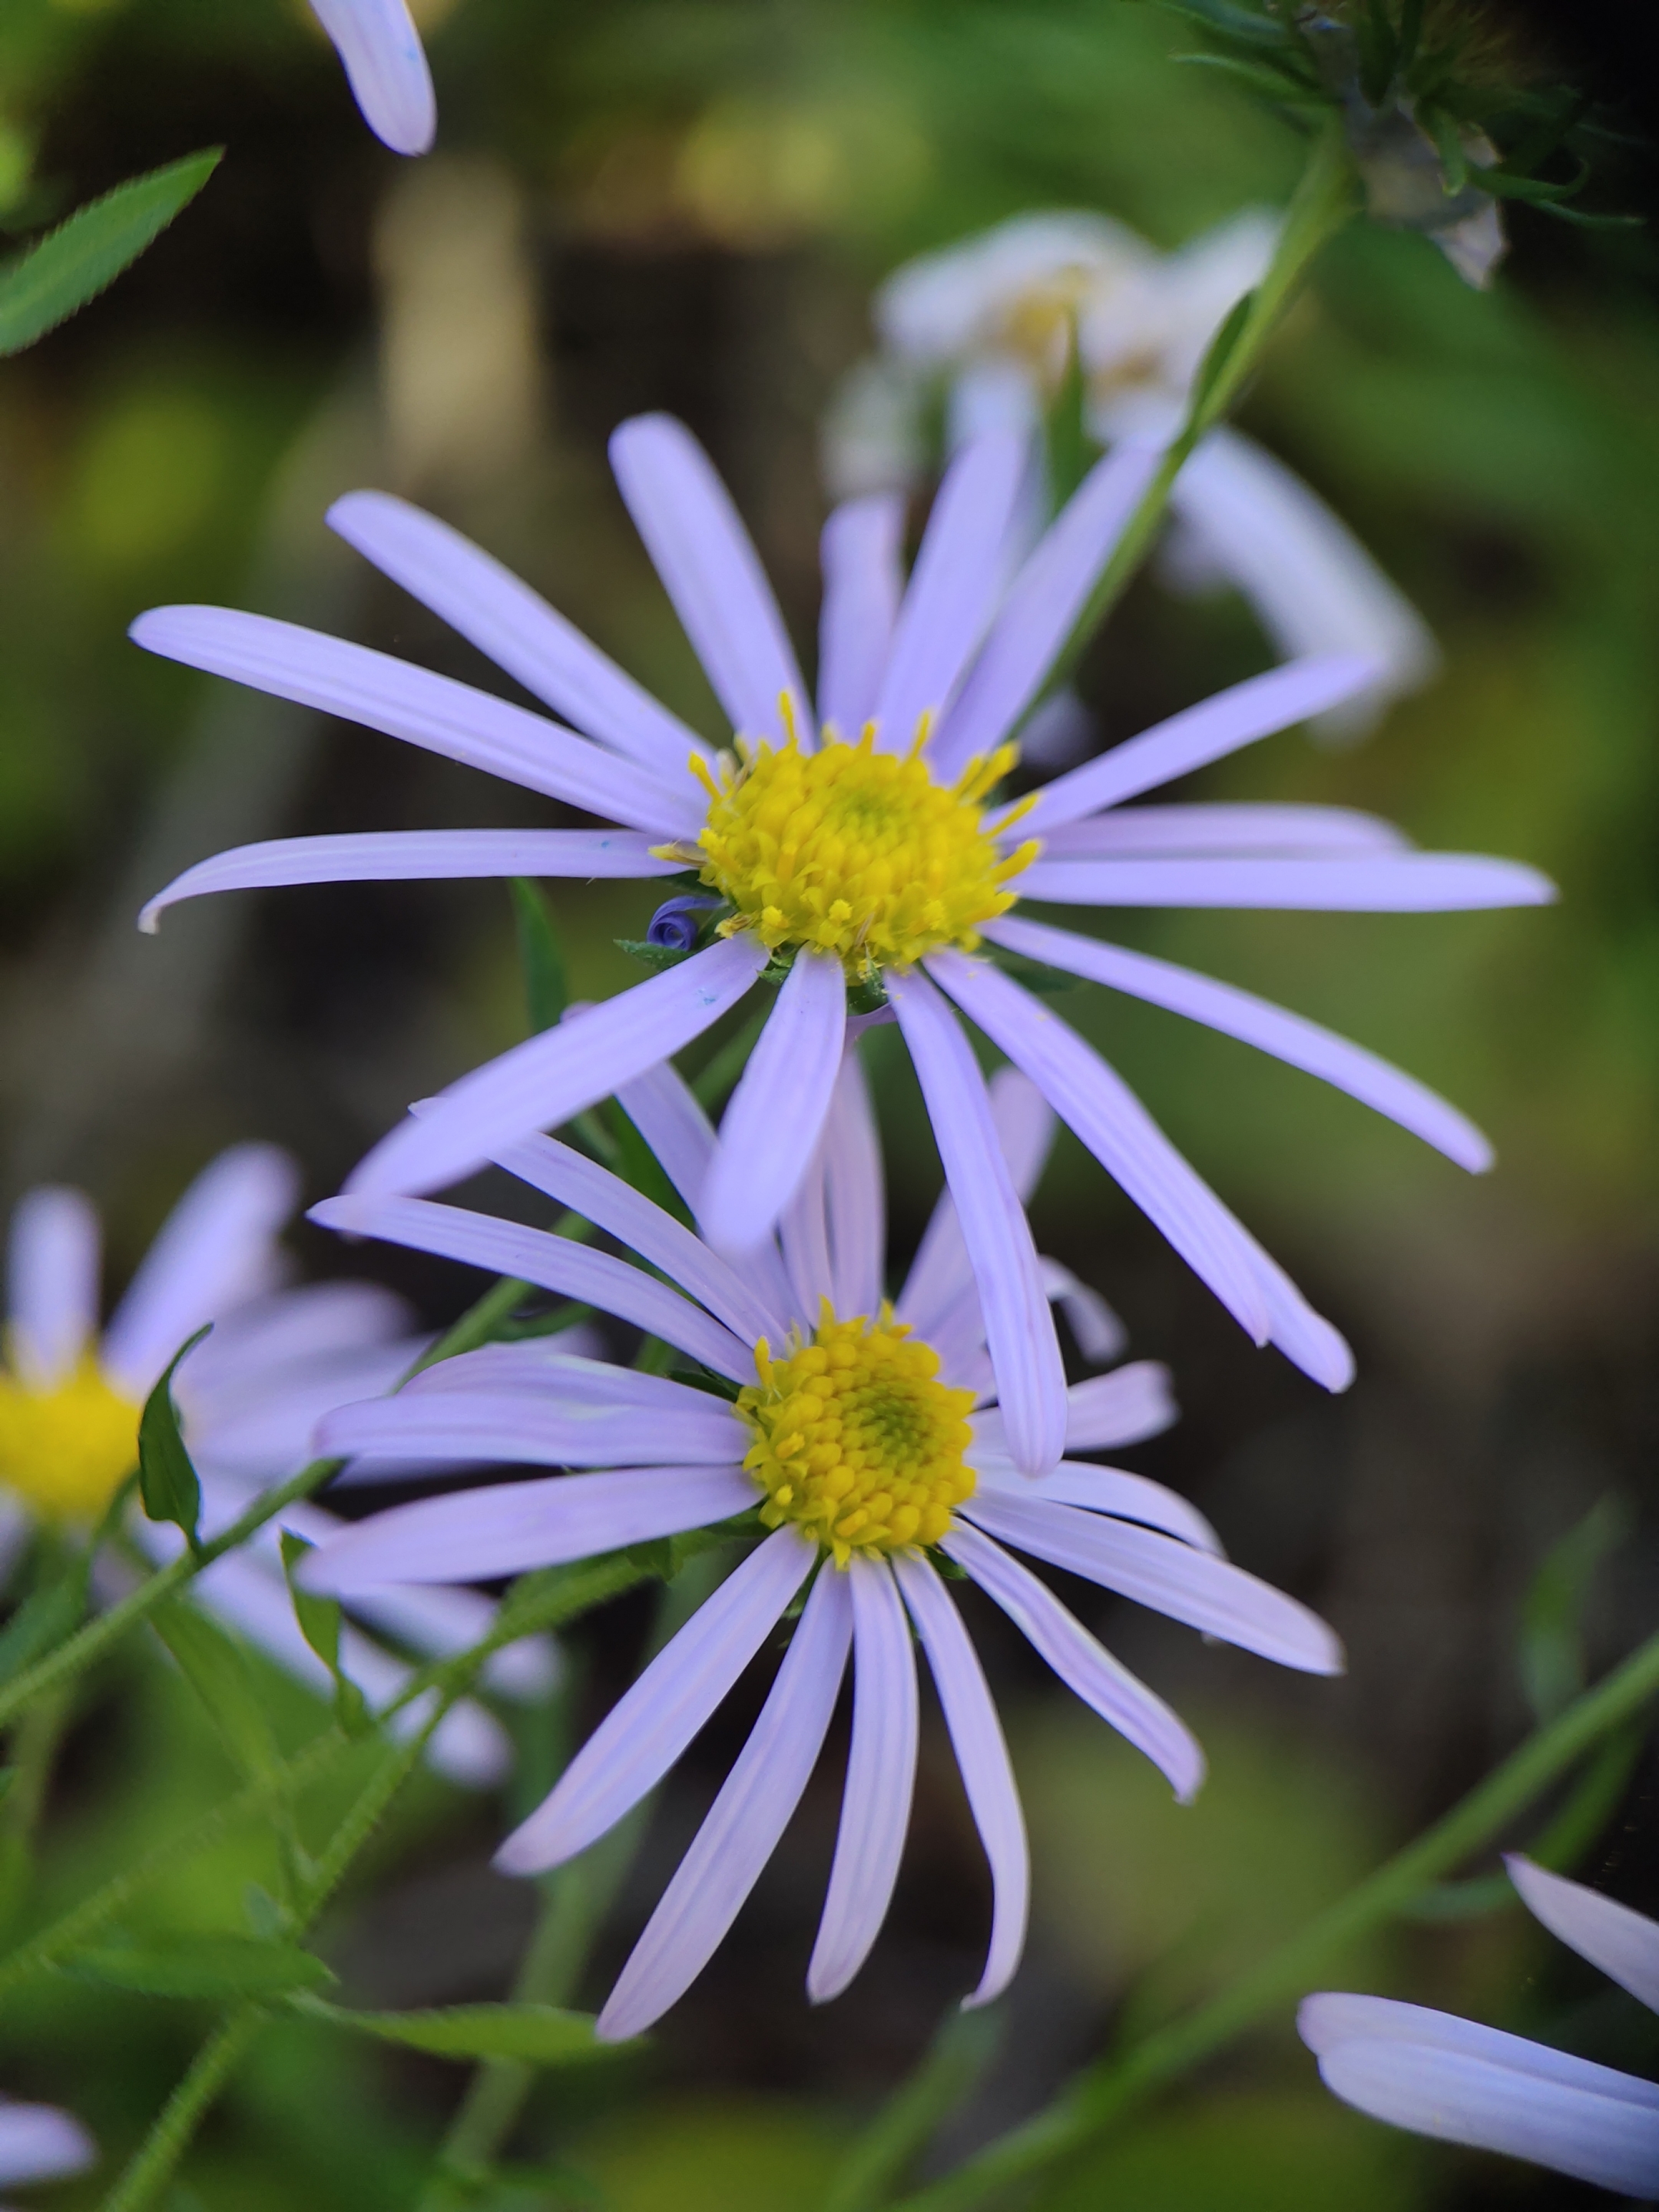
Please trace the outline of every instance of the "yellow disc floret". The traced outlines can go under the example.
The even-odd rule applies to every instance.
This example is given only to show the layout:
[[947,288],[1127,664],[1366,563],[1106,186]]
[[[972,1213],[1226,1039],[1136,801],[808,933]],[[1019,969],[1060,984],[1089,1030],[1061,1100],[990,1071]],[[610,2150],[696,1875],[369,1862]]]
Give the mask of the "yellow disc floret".
[[975,1476],[964,1462],[973,1392],[947,1388],[938,1379],[939,1355],[884,1310],[879,1319],[837,1320],[826,1304],[813,1338],[775,1360],[764,1339],[756,1348],[758,1382],[740,1391],[736,1405],[756,1439],[743,1462],[768,1493],[760,1516],[769,1528],[792,1521],[845,1565],[854,1552],[888,1552],[937,1543],[947,1531],[952,1509],[974,1494]]
[[1037,854],[1035,840],[1005,857],[983,824],[983,800],[1016,761],[1012,744],[971,763],[954,786],[935,783],[921,753],[926,724],[908,755],[877,750],[872,725],[854,744],[829,732],[817,750],[804,751],[793,732],[781,747],[738,738],[737,753],[722,755],[718,778],[698,757],[690,763],[709,793],[709,815],[696,842],[702,881],[735,908],[720,929],[752,931],[769,951],[805,947],[840,957],[850,977],[860,980],[888,965],[908,968],[942,945],[974,950],[980,927],[1016,902],[1006,885]]
[[0,1373],[0,1488],[23,1500],[38,1515],[58,1522],[85,1522],[100,1516],[117,1489],[137,1463],[137,1435],[140,1408],[112,1387],[89,1358],[51,1389],[33,1390],[12,1376]]

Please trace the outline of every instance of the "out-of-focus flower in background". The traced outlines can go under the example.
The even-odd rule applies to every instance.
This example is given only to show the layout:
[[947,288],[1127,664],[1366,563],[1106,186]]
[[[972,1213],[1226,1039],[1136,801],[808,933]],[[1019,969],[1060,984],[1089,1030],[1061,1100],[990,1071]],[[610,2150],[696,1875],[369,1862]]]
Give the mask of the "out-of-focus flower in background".
[[[1407,2002],[1358,1995],[1321,1992],[1304,2001],[1297,2022],[1328,2087],[1345,2101],[1376,2118],[1438,2140],[1509,2154],[1645,2202],[1659,2197],[1659,2085],[1507,2033]],[[1527,1909],[1552,1933],[1651,2009],[1659,2011],[1659,1923],[1513,1854],[1505,1862]]]
[[[1194,380],[1226,313],[1265,274],[1279,234],[1276,216],[1249,210],[1165,255],[1112,217],[1085,211],[1034,213],[905,265],[886,281],[872,305],[880,350],[848,374],[824,424],[824,469],[836,498],[911,487],[933,466],[929,429],[940,423],[946,451],[993,427],[1016,427],[1036,438],[1076,366],[1086,428],[1101,447],[1163,444],[1180,428]],[[1170,492],[1175,526],[1164,573],[1192,589],[1231,583],[1243,592],[1282,656],[1352,652],[1376,663],[1376,680],[1314,724],[1334,740],[1363,736],[1392,698],[1418,688],[1435,672],[1438,654],[1426,624],[1346,526],[1305,483],[1252,438],[1226,426],[1211,432],[1187,462]]]
[[71,2115],[56,2107],[0,2099],[0,2186],[9,2187],[70,2178],[87,2170],[97,2160],[97,2148],[89,2134]]
[[[1021,1478],[995,1399],[1008,1368],[986,1340],[988,1298],[969,1265],[961,1212],[945,1194],[896,1303],[883,1297],[885,1202],[878,1142],[855,1051],[847,1054],[811,1172],[781,1225],[737,1271],[666,1212],[570,1148],[543,1138],[503,1151],[499,1164],[618,1237],[660,1278],[544,1232],[421,1200],[347,1196],[316,1209],[325,1224],[502,1269],[589,1301],[654,1333],[725,1382],[718,1391],[526,1346],[487,1348],[439,1364],[395,1397],[338,1411],[321,1425],[325,1449],[449,1457],[461,1439],[507,1461],[604,1468],[397,1507],[336,1537],[302,1571],[310,1587],[347,1596],[392,1581],[449,1583],[516,1573],[742,1517],[733,1534],[771,1530],[629,1689],[498,1856],[507,1872],[539,1873],[585,1850],[661,1779],[817,1574],[763,1716],[611,1996],[599,2033],[637,2034],[681,1996],[722,1939],[794,1812],[829,1727],[850,1650],[855,1668],[853,1735],[840,1835],[807,1989],[816,2002],[838,1995],[857,1974],[887,1914],[909,1817],[919,1731],[912,1626],[928,1658],[996,1891],[989,1959],[970,2002],[987,2002],[1011,1980],[1023,1950],[1030,1878],[1024,1821],[996,1709],[939,1565],[977,1583],[1077,1693],[1152,1759],[1183,1799],[1198,1789],[1203,1757],[1188,1729],[1002,1547],[1007,1543],[1243,1647],[1312,1674],[1340,1669],[1338,1641],[1307,1608],[1224,1561],[1212,1529],[1182,1498],[1140,1476],[1066,1459],[1038,1483]],[[1136,1442],[1174,1419],[1164,1370],[1144,1363],[1075,1384],[1065,1395],[1066,1448],[1081,1451]],[[696,1206],[718,1156],[714,1132],[680,1078],[665,1066],[622,1095],[688,1206]],[[1027,1079],[1005,1070],[994,1099],[999,1146],[1019,1193],[1036,1185],[1055,1124]]]
[[[70,1188],[39,1188],[19,1202],[8,1252],[9,1372],[0,1374],[0,1543],[10,1565],[38,1526],[82,1533],[100,1517],[136,1463],[137,1421],[144,1399],[181,1344],[210,1322],[214,1332],[177,1369],[173,1389],[203,1492],[203,1531],[209,1539],[235,1520],[258,1492],[295,1473],[308,1459],[311,1431],[331,1407],[393,1387],[423,1348],[400,1298],[360,1281],[283,1289],[287,1264],[276,1239],[299,1198],[295,1165],[275,1146],[234,1146],[202,1172],[170,1215],[104,1331],[98,1331],[100,1224],[88,1200]],[[277,1525],[208,1566],[194,1583],[202,1602],[289,1672],[326,1695],[329,1672],[300,1632],[285,1584]],[[424,1656],[465,1650],[488,1631],[494,1607],[471,1594],[386,1590],[356,1608],[364,1621]],[[507,1769],[507,1741],[495,1720],[477,1703],[459,1705],[441,1722],[431,1745],[432,1763],[454,1780],[484,1787]],[[348,1625],[342,1638],[342,1666],[376,1705],[398,1695],[409,1668],[371,1637]],[[553,1680],[553,1647],[538,1638],[497,1654],[484,1680],[507,1695],[538,1697]],[[135,1515],[129,1524],[133,1540],[159,1563],[176,1554],[180,1532]],[[322,1507],[301,1503],[284,1510],[280,1525],[315,1543],[339,1525]],[[413,1730],[424,1717],[418,1701],[398,1713],[395,1726]],[[121,1572],[100,1562],[99,1571],[112,1589]]]
[[310,0],[311,7],[338,52],[360,110],[374,131],[391,149],[408,156],[425,154],[433,144],[436,128],[436,105],[430,73],[421,40],[405,0]]

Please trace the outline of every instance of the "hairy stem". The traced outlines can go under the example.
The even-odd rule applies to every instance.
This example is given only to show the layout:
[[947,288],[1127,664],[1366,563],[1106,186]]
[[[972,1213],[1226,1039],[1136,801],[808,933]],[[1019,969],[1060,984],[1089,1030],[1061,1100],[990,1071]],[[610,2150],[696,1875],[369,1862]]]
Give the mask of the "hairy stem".
[[102,2204],[101,2212],[136,2212],[153,2203],[169,2179],[203,2118],[270,2014],[262,2005],[245,2004],[234,2009],[209,2039],[175,2089],[147,2138]]

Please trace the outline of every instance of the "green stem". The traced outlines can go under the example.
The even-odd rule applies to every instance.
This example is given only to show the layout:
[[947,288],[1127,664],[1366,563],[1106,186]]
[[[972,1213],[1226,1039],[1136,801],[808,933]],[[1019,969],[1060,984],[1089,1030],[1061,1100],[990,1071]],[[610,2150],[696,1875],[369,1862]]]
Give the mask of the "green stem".
[[972,2089],[994,2054],[1003,2023],[994,2013],[960,2010],[946,2016],[922,2061],[858,2138],[833,2174],[822,2212],[875,2212],[937,2130]]
[[247,2003],[232,2012],[210,2038],[173,2094],[149,2136],[105,2200],[100,2212],[136,2212],[151,2203],[166,2185],[205,2114],[269,2016],[264,2007]]
[[1085,2070],[1046,2111],[994,2143],[945,2179],[904,2200],[899,2212],[962,2212],[986,2203],[994,2194],[1074,2153],[1103,2133],[1126,2110],[1213,2055],[1270,2011],[1301,1998],[1357,1938],[1404,1911],[1425,1888],[1492,1842],[1503,1828],[1599,1741],[1659,1693],[1659,1636],[1655,1636],[1606,1679],[1534,1734],[1443,1819],[1217,1996],[1121,2055],[1111,2055]]

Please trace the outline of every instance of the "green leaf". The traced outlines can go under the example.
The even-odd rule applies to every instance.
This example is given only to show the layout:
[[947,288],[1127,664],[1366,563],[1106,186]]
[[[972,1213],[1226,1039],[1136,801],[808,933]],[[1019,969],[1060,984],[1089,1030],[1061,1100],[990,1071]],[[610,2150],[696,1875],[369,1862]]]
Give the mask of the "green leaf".
[[181,1346],[150,1392],[140,1419],[138,1438],[141,1495],[146,1516],[156,1522],[174,1522],[182,1528],[193,1551],[197,1548],[201,1500],[199,1480],[182,1439],[177,1411],[171,1395],[172,1378],[182,1359],[212,1331],[210,1322]]
[[1062,507],[1080,485],[1102,450],[1089,431],[1087,418],[1087,385],[1082,365],[1075,312],[1069,319],[1065,372],[1053,402],[1045,412],[1044,427],[1049,498],[1054,511]]
[[316,1989],[337,1978],[321,1959],[295,1946],[231,1934],[178,1938],[164,1948],[111,1947],[77,1954],[64,1961],[65,1971],[81,1979],[140,1994],[184,1998],[227,1998],[239,1996],[279,1996]]
[[167,1599],[153,1608],[149,1624],[183,1672],[234,1759],[250,1778],[273,1771],[280,1757],[242,1650],[203,1613],[179,1599]]
[[520,963],[529,1025],[533,1035],[556,1026],[568,1003],[566,966],[558,933],[544,896],[531,880],[517,877],[508,881],[514,907]]
[[695,956],[698,947],[682,949],[656,944],[647,940],[618,938],[613,940],[619,948],[655,973],[662,973],[677,967]]
[[437,2055],[465,2060],[496,2058],[520,2060],[544,2066],[557,2066],[606,2057],[613,2047],[596,2041],[593,2016],[540,2004],[485,2004],[406,2012],[358,2012],[316,2001],[304,2006],[307,2014],[359,2033]]
[[301,1560],[315,1547],[307,1540],[285,1529],[280,1537],[283,1562],[296,1620],[307,1644],[328,1668],[335,1684],[335,1718],[346,1735],[360,1737],[370,1732],[374,1724],[361,1688],[343,1672],[338,1656],[343,1618],[338,1602],[306,1591],[295,1580],[295,1570]]
[[71,1571],[59,1580],[33,1591],[14,1613],[0,1636],[0,1682],[9,1680],[77,1629],[84,1609],[84,1577]]
[[1523,1600],[1518,1658],[1522,1686],[1534,1713],[1542,1723],[1550,1721],[1584,1689],[1589,1677],[1583,1645],[1583,1623],[1592,1577],[1601,1563],[1629,1533],[1630,1514],[1621,1499],[1605,1498],[1547,1553],[1537,1571]]
[[638,1192],[689,1227],[692,1220],[690,1211],[638,1128],[618,1103],[610,1100],[600,1110],[615,1146],[613,1170]]
[[1329,105],[1322,91],[1298,76],[1279,70],[1273,65],[1259,64],[1222,54],[1182,53],[1170,58],[1182,65],[1206,67],[1219,72],[1254,94],[1275,104],[1293,106],[1321,107]]
[[1256,303],[1256,293],[1251,289],[1236,301],[1216,330],[1205,355],[1194,383],[1188,402],[1188,422],[1200,422],[1206,421],[1207,407],[1243,337]]
[[1235,4],[1230,0],[1165,0],[1172,11],[1201,25],[1206,32],[1225,44],[1234,42],[1254,48],[1281,49],[1289,43],[1289,35],[1282,23],[1274,18]]
[[14,354],[33,343],[106,289],[162,231],[204,186],[222,157],[222,148],[203,152],[132,179],[78,210],[0,273],[0,356]]

